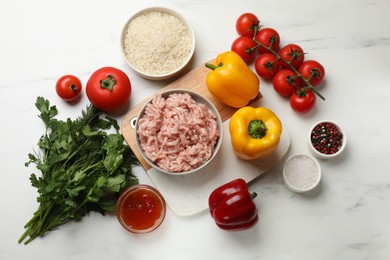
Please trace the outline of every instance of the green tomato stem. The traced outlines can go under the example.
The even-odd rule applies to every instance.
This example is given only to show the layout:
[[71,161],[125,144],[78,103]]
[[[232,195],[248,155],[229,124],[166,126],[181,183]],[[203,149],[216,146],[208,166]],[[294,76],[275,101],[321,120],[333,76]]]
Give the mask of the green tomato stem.
[[111,75],[107,75],[106,79],[102,80],[100,80],[101,87],[106,89],[110,91],[111,93],[113,90],[114,85],[117,83],[116,78]]
[[78,90],[78,88],[75,84],[71,83],[70,87],[73,92],[77,92]]

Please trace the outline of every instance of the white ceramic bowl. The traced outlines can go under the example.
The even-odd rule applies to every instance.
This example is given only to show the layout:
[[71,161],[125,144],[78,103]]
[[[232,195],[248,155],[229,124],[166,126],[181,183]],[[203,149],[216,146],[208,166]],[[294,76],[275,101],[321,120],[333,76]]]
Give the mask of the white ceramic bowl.
[[[121,47],[122,55],[126,62],[134,71],[138,75],[151,80],[161,80],[168,79],[175,76],[185,69],[185,68],[189,63],[194,53],[195,49],[195,34],[193,29],[191,25],[187,19],[182,15],[175,11],[167,8],[161,7],[153,7],[144,9],[136,13],[132,16],[130,18],[126,23],[122,30],[121,39]],[[125,39],[129,25],[134,19],[138,17],[146,14],[152,12],[159,12],[169,14],[174,16],[184,23],[190,35],[191,39],[191,48],[188,54],[185,58],[180,66],[173,70],[163,74],[147,72],[140,69],[130,62],[127,56],[125,48]]]
[[144,152],[140,144],[138,131],[139,125],[139,119],[143,117],[145,112],[146,107],[154,98],[154,97],[149,100],[140,111],[137,121],[135,122],[135,126],[136,146],[144,160],[152,167],[157,170],[164,173],[174,175],[185,175],[194,173],[207,166],[211,162],[218,152],[220,148],[222,143],[223,133],[223,124],[222,120],[218,111],[211,101],[205,97],[198,93],[189,90],[179,89],[173,89],[166,91],[162,92],[161,95],[163,98],[167,98],[170,94],[175,93],[188,93],[192,98],[194,100],[199,103],[205,104],[216,116],[217,125],[219,130],[219,137],[216,144],[215,143],[214,151],[210,159],[205,162],[197,168],[193,169],[189,171],[181,172],[170,172],[163,169],[149,159]]
[[[345,133],[339,125],[335,122],[331,120],[321,120],[312,125],[308,134],[308,143],[312,154],[318,158],[323,159],[330,159],[336,157],[342,153],[345,149],[347,142],[347,137]],[[323,133],[324,136],[320,136],[317,138],[325,139],[323,144],[320,145],[320,147],[324,147],[324,145],[329,145],[329,147],[333,147],[335,144],[334,142],[337,140],[331,140],[330,134],[329,134],[327,130],[328,126],[326,124],[328,123],[332,125],[333,125],[342,136],[341,142],[341,146],[337,148],[335,153],[327,154],[316,149],[314,144],[312,143],[316,140],[321,141],[318,139],[313,139],[312,137],[313,133],[315,130],[317,137],[318,135],[316,127],[321,125],[319,124],[324,124],[323,127],[324,132]]]
[[322,177],[321,168],[317,160],[313,157],[309,155],[303,154],[297,154],[292,156],[287,159],[283,168],[283,179],[286,186],[293,191],[298,193],[302,193],[307,192],[314,189],[319,183]]

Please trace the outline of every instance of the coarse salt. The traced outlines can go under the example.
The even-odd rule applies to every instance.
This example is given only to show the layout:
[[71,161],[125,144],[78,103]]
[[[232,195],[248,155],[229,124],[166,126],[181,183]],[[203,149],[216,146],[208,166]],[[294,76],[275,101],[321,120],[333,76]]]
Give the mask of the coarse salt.
[[298,156],[291,157],[286,163],[284,167],[284,177],[286,182],[291,186],[301,190],[305,190],[309,189],[315,185],[320,177],[319,169],[317,164],[312,157],[304,155],[296,155]]
[[192,46],[192,40],[190,32],[187,26],[180,19],[173,15],[165,12],[156,11],[152,11],[140,15],[131,20],[124,35],[123,44],[126,57],[133,67],[142,72],[155,75],[162,75],[177,70],[186,60],[190,54]]

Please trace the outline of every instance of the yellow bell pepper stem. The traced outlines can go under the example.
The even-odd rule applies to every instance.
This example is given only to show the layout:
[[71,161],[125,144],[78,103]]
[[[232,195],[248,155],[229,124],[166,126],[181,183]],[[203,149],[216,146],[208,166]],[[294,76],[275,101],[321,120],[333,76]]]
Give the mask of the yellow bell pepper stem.
[[268,129],[267,127],[262,120],[251,120],[248,127],[248,133],[252,138],[259,139],[260,139],[267,135],[266,134]]
[[254,108],[249,106],[247,106],[237,110],[232,116],[229,124],[229,128],[233,150],[238,157],[244,160],[251,160],[267,158],[273,154],[279,146],[282,130],[282,126],[281,122],[274,112],[267,108],[263,107]]
[[206,63],[205,66],[211,70],[206,77],[206,82],[209,92],[221,102],[231,107],[240,108],[247,105],[253,99],[258,95],[260,82],[257,76],[248,66],[238,54],[232,51],[228,51],[217,56],[217,57],[214,63]]
[[210,63],[206,63],[205,66],[210,69],[213,70],[218,69],[216,68],[222,67],[223,64],[221,63],[216,66],[216,65]]

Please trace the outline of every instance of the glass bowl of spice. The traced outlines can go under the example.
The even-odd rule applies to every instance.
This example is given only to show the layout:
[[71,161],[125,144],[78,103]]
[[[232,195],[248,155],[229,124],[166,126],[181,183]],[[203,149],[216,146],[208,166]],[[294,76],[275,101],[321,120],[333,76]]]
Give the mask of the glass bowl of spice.
[[187,19],[176,11],[162,7],[151,7],[140,11],[134,14],[127,22],[122,30],[121,41],[121,47],[123,56],[128,65],[133,69],[136,74],[145,78],[153,80],[162,80],[170,78],[180,73],[189,63],[194,53],[195,47],[195,34],[191,25]]
[[297,154],[288,158],[283,168],[283,179],[286,186],[293,191],[298,193],[302,193],[307,192],[314,189],[319,183],[322,177],[321,168],[317,160],[313,157],[309,155],[301,154]]
[[136,234],[143,234],[151,232],[160,226],[164,219],[166,214],[166,204],[165,200],[159,191],[150,185],[138,184],[129,187],[122,192],[118,200],[116,207],[116,215],[121,225],[127,230]]
[[346,146],[347,140],[345,133],[339,125],[333,121],[329,120],[323,120],[317,122],[311,127],[309,132],[308,139],[310,149],[315,156],[321,159],[328,159],[333,158],[337,156],[343,152]]

